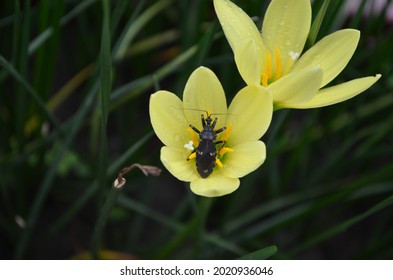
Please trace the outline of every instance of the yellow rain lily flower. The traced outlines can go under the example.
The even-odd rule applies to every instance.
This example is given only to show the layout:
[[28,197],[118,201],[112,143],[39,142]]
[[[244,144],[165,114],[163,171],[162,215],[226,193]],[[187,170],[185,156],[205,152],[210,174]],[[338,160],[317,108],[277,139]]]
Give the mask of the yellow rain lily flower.
[[261,32],[257,28],[253,21],[244,11],[228,0],[214,0],[214,7],[227,39],[234,53],[236,64],[240,74],[247,85],[261,85],[269,89],[273,97],[274,105],[279,108],[314,108],[330,105],[347,100],[366,90],[379,79],[382,75],[371,76],[357,79],[327,88],[323,88],[339,74],[345,67],[354,53],[359,40],[360,34],[359,30],[349,29],[340,30],[323,38],[302,55],[302,52],[309,32],[311,21],[311,7],[310,0],[272,0],[265,14]]
[[240,183],[239,179],[258,168],[264,162],[266,155],[265,144],[259,140],[266,131],[271,121],[273,108],[271,95],[267,89],[259,86],[247,86],[238,92],[228,108],[224,91],[220,82],[214,73],[209,68],[201,67],[193,72],[186,83],[182,101],[173,93],[161,90],[151,95],[149,107],[151,123],[157,136],[165,145],[161,150],[161,160],[164,165],[174,176],[183,181],[190,182],[190,188],[196,194],[208,197],[222,196],[233,192],[239,187]]

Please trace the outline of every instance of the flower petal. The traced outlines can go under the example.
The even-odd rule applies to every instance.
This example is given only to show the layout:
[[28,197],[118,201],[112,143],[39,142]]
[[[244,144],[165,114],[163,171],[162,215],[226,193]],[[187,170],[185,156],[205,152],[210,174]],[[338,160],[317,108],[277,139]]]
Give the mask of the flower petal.
[[349,99],[359,94],[367,89],[375,83],[382,75],[378,74],[374,77],[371,76],[357,79],[324,89],[320,90],[312,99],[306,102],[297,104],[294,104],[290,107],[304,109],[321,107],[330,105],[338,103]]
[[247,85],[260,85],[261,78],[260,74],[262,67],[261,65],[262,61],[262,52],[258,50],[254,40],[248,38],[238,42],[235,50],[234,51],[235,61],[239,72],[243,79]]
[[269,89],[272,94],[275,105],[279,107],[284,107],[291,108],[293,104],[297,104],[308,101],[316,94],[319,89],[322,78],[322,72],[321,67],[318,66],[314,67],[310,67],[294,72],[290,73],[287,75],[269,85]]
[[266,131],[270,124],[272,117],[272,112],[273,108],[272,97],[268,89],[258,86],[247,86],[238,92],[232,101],[228,110],[227,123],[233,125],[232,130],[229,136],[228,142],[231,145],[235,145],[242,142],[246,142],[260,139]]
[[186,161],[189,155],[189,151],[185,149],[177,148],[171,148],[165,146],[161,148],[161,153],[160,158],[163,164],[168,171],[174,176],[180,180],[183,181],[189,182],[200,178],[199,174],[198,174],[196,169],[195,160]]
[[190,187],[193,192],[198,195],[208,197],[216,197],[225,195],[234,192],[238,188],[240,184],[240,180],[237,178],[228,178],[224,176],[218,172],[214,172],[207,178],[200,178],[190,183]]
[[301,53],[303,49],[309,32],[311,21],[311,7],[310,0],[273,0],[269,5],[265,15],[262,27],[262,38],[264,43],[272,53],[277,48],[279,49],[283,71],[286,72],[295,60],[292,57],[294,53]]
[[232,50],[236,50],[238,42],[240,42],[246,38],[251,38],[255,42],[261,53],[265,48],[262,41],[260,33],[254,22],[252,20],[243,10],[230,1],[226,0],[214,0],[214,5],[217,16],[220,22],[226,37],[232,49]]
[[256,169],[263,164],[266,158],[266,149],[265,144],[261,141],[255,141],[251,142],[247,142],[240,144],[236,145],[232,147],[234,151],[226,154],[223,162],[223,166],[219,171],[225,176],[231,178],[240,178],[248,174]]
[[291,70],[292,71],[296,71],[305,67],[314,66],[318,65],[322,68],[323,76],[321,87],[324,86],[335,78],[346,66],[353,55],[359,42],[360,32],[354,29],[343,29],[335,32],[323,38],[318,42],[303,55],[300,58],[295,64]]
[[224,114],[218,120],[217,127],[223,127],[225,123],[227,108],[225,93],[221,84],[216,75],[209,69],[205,67],[199,67],[191,74],[186,84],[183,97],[184,113],[189,123],[202,130],[201,119],[201,111],[208,111],[214,114]]
[[154,130],[159,139],[167,146],[176,147],[183,147],[183,145],[189,141],[189,135],[187,132],[188,123],[183,113],[183,105],[180,99],[173,93],[166,91],[158,91],[150,96],[149,110],[150,112],[150,119]]

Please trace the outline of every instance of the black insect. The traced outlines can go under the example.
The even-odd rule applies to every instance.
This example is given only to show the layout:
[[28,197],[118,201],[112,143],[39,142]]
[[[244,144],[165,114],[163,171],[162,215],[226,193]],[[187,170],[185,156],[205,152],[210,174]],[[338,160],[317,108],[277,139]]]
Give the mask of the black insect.
[[214,129],[217,122],[217,117],[213,121],[209,112],[207,112],[207,116],[205,119],[204,114],[201,114],[201,118],[203,129],[201,132],[197,128],[190,124],[189,126],[197,133],[199,134],[199,144],[195,152],[190,155],[188,159],[194,158],[193,157],[196,152],[196,166],[198,172],[202,178],[207,178],[212,172],[215,166],[216,162],[217,150],[216,145],[221,143],[225,145],[225,141],[215,141],[218,133],[223,131],[227,128],[225,127],[215,130]]

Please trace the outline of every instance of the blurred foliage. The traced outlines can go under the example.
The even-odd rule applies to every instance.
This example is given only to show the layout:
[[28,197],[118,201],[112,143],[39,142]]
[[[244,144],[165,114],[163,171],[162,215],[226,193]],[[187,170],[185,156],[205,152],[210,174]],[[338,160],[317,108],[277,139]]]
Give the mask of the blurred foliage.
[[[393,30],[388,11],[389,0],[375,13],[366,12],[376,1],[329,1],[313,0],[314,22],[309,45],[337,29],[354,28],[361,30],[361,40],[354,56],[347,67],[333,83],[338,83],[359,77],[381,73],[382,77],[371,89],[355,98],[340,104],[320,109],[304,110],[282,110],[275,112],[271,126],[263,139],[267,145],[267,161],[256,171],[242,179],[240,188],[234,193],[221,198],[208,199],[195,196],[184,183],[177,180],[164,169],[160,177],[146,177],[136,170],[127,175],[127,183],[119,192],[110,189],[122,167],[137,163],[162,167],[159,158],[161,142],[153,135],[148,113],[149,95],[158,89],[166,89],[181,95],[187,78],[196,67],[203,65],[214,69],[230,98],[244,85],[236,69],[231,51],[215,16],[212,1],[187,0],[127,1],[69,0],[0,1],[0,258],[35,259],[99,258],[190,259],[276,258],[281,259],[387,259],[393,257],[393,85],[392,64]],[[260,26],[268,1],[238,0],[237,4],[256,20],[256,24]],[[348,10],[348,3],[360,2],[359,6]]]

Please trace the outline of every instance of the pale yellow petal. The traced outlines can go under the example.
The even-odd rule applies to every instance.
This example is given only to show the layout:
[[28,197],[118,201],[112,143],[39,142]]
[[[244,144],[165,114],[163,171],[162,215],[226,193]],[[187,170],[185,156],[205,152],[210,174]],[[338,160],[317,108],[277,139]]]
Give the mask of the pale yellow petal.
[[273,83],[268,87],[273,96],[274,104],[279,107],[285,108],[291,108],[293,104],[297,104],[308,101],[316,94],[319,89],[322,78],[322,71],[320,66],[306,68],[295,72],[290,73],[278,80]]
[[195,160],[186,161],[191,151],[187,151],[184,147],[183,149],[179,148],[171,148],[165,146],[161,148],[161,153],[160,158],[163,164],[168,171],[174,176],[180,180],[183,181],[189,182],[200,178],[199,174],[198,174],[196,169]]
[[238,42],[237,47],[234,51],[235,61],[239,72],[241,76],[247,85],[260,85],[261,78],[260,73],[262,68],[261,64],[263,59],[261,58],[262,52],[258,50],[258,49],[254,41],[250,39],[245,39]]
[[296,71],[305,67],[307,67],[319,65],[323,72],[323,76],[321,88],[331,81],[345,68],[355,51],[360,37],[360,33],[358,30],[350,29],[346,29],[344,30],[340,30],[324,37],[311,48],[296,62],[291,71]]
[[279,50],[282,63],[282,68],[284,72],[294,63],[293,54],[301,54],[309,32],[311,21],[311,7],[310,0],[273,0],[268,7],[264,19],[262,27],[262,36],[264,44],[266,45],[273,54],[276,47]]
[[240,180],[237,178],[229,178],[224,176],[218,172],[213,172],[209,177],[205,178],[200,178],[190,183],[190,187],[193,192],[198,195],[208,197],[216,197],[225,195],[229,194],[233,192],[238,188],[240,184]]
[[222,86],[216,75],[209,69],[205,67],[199,67],[191,74],[186,84],[183,97],[184,113],[189,123],[201,130],[202,129],[201,120],[201,114],[204,113],[206,118],[206,110],[213,114],[221,114],[220,118],[218,118],[217,127],[221,127],[224,126],[226,117],[227,107],[225,94]]
[[273,104],[271,95],[268,89],[261,86],[247,86],[238,92],[232,101],[228,110],[227,124],[232,124],[232,130],[229,135],[228,142],[231,145],[235,145],[242,142],[257,140],[261,138],[266,131],[270,124],[272,117]]
[[260,33],[254,22],[252,20],[243,10],[230,1],[226,0],[214,0],[214,5],[216,13],[226,37],[232,49],[234,50],[237,48],[237,44],[246,38],[251,38],[255,43],[262,53],[264,49]]
[[184,114],[183,113],[183,105],[180,99],[173,93],[166,91],[158,91],[150,96],[149,110],[151,123],[155,132],[158,137],[165,145],[173,147],[183,147],[184,144],[189,141],[189,135],[187,132],[188,123]]
[[240,178],[250,173],[262,165],[266,158],[266,149],[265,144],[261,141],[255,141],[251,142],[246,142],[231,147],[235,151],[224,154],[223,166],[219,171],[225,176],[231,178]]
[[366,90],[374,84],[382,76],[379,74],[374,77],[371,76],[357,79],[321,90],[310,100],[307,102],[292,105],[292,108],[306,109],[310,108],[314,108],[326,106],[338,103],[349,99],[357,95]]

